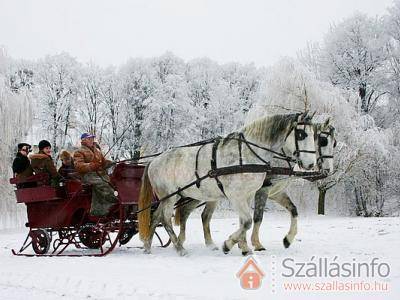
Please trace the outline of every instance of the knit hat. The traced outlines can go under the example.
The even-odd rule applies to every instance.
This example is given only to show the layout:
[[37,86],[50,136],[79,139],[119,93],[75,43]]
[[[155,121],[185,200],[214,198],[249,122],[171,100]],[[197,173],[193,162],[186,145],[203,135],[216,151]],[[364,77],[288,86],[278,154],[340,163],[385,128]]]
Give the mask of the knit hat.
[[44,148],[49,147],[51,148],[51,145],[49,141],[45,140],[41,140],[38,145],[39,149],[39,150],[43,150]]

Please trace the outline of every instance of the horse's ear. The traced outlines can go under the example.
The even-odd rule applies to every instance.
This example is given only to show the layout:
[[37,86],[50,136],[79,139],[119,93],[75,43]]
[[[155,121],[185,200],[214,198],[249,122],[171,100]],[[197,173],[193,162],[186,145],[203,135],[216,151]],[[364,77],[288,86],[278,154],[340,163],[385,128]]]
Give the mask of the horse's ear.
[[324,123],[324,127],[327,127],[328,126],[330,122],[330,118],[328,118]]
[[299,114],[298,119],[297,121],[300,122],[302,122],[307,119],[309,111],[307,110],[303,113]]
[[307,123],[311,123],[314,116],[316,112],[314,111],[311,115],[309,114],[305,117],[304,122]]

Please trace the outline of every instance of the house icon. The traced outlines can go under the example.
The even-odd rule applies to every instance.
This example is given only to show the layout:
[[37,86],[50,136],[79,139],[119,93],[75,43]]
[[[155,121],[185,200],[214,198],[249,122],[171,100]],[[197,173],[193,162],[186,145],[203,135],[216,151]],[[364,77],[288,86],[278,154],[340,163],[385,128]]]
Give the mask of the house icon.
[[244,289],[250,290],[257,289],[261,286],[262,279],[265,275],[264,273],[260,268],[254,258],[250,256],[246,261],[245,263],[236,275],[240,280],[241,287]]

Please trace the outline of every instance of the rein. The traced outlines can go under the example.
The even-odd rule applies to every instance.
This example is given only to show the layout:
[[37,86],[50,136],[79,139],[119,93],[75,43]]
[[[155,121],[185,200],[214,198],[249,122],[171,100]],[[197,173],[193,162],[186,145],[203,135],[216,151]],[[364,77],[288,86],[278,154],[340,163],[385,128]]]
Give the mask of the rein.
[[[225,140],[234,140],[238,142],[239,160],[239,164],[237,165],[222,167],[217,167],[217,151],[221,141],[222,137],[220,137],[178,147],[177,148],[200,146],[196,154],[195,171],[195,175],[196,179],[183,187],[179,187],[175,192],[169,194],[158,200],[159,203],[173,196],[178,195],[184,198],[176,203],[175,208],[185,205],[195,199],[187,198],[181,196],[181,192],[195,185],[199,188],[202,181],[206,179],[211,178],[216,180],[217,185],[226,198],[226,195],[222,184],[218,178],[220,176],[249,173],[264,173],[268,176],[280,175],[301,177],[305,179],[321,176],[321,172],[312,172],[294,171],[289,162],[296,162],[296,160],[286,155],[282,148],[282,153],[273,150],[256,144],[247,140],[240,131],[239,137],[226,137]],[[204,176],[199,176],[198,171],[198,164],[199,154],[203,147],[208,144],[213,144],[212,149],[211,168]],[[282,159],[288,162],[290,168],[276,167],[271,167],[270,163],[258,155],[252,146],[275,154],[274,158]],[[242,143],[244,143],[256,158],[263,162],[263,164],[243,164],[242,153]],[[297,155],[301,152],[315,153],[315,151],[299,150],[297,142],[297,137],[295,135]],[[290,130],[285,139],[285,141],[292,131],[297,129],[297,125],[309,125],[309,124],[301,123],[303,124],[298,124]],[[136,214],[151,208],[154,204],[137,211]],[[159,153],[152,156],[157,156],[163,153]]]
[[[217,167],[217,150],[223,137],[218,137],[172,148],[180,148],[200,146],[196,154],[195,169],[195,180],[182,187],[180,187],[174,192],[165,196],[158,200],[158,203],[176,195],[180,195],[183,199],[176,204],[174,208],[187,204],[195,199],[182,197],[180,193],[195,185],[199,188],[202,181],[206,179],[211,178],[216,180],[217,185],[226,198],[226,195],[222,184],[218,178],[220,176],[249,173],[264,173],[268,176],[280,175],[301,177],[305,179],[312,178],[316,178],[320,179],[323,175],[319,172],[312,172],[294,171],[290,163],[296,163],[297,159],[287,155],[284,151],[280,152],[261,146],[247,140],[241,131],[238,137],[227,136],[224,141],[234,140],[238,142],[239,160],[239,164],[225,167]],[[199,154],[203,147],[208,144],[213,144],[212,149],[211,168],[204,176],[199,176],[198,171],[198,166]],[[305,132],[305,125],[313,125],[310,123],[302,122],[291,128],[285,138],[285,141],[293,130],[295,130],[295,143],[296,149],[293,154],[298,158],[301,153],[316,153],[316,151],[306,150],[299,149],[298,141]],[[264,150],[274,154],[273,158],[285,160],[289,166],[288,168],[278,167],[271,167],[270,163],[262,158],[252,147]],[[264,164],[243,164],[242,153],[242,143],[244,143],[254,156]],[[144,156],[137,158],[124,160],[118,162],[133,161],[138,161],[145,158],[156,157],[165,152],[161,152],[155,154]],[[154,203],[146,207],[135,212],[137,213],[144,211],[154,206]],[[297,129],[298,125],[304,125],[304,129]]]
[[[305,179],[310,178],[321,176],[321,173],[317,172],[313,172],[293,171],[292,169],[279,167],[270,167],[269,165],[251,164],[247,164],[243,165],[236,165],[218,168],[210,171],[206,174],[191,182],[183,187],[180,187],[174,192],[165,196],[158,200],[158,203],[168,199],[173,196],[178,195],[185,190],[199,183],[208,178],[212,178],[214,179],[220,176],[248,173],[266,173],[266,175],[279,175],[294,176],[301,177]],[[196,199],[188,198],[181,203],[176,203],[175,208],[186,204]],[[154,204],[148,206],[136,211],[137,214],[151,208]]]

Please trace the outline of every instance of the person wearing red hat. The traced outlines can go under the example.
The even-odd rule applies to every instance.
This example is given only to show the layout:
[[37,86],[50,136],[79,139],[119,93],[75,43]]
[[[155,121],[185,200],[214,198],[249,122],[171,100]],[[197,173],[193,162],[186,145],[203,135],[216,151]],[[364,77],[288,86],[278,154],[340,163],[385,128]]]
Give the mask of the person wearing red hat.
[[95,216],[103,216],[107,214],[111,206],[115,204],[117,200],[114,194],[114,189],[111,187],[110,180],[105,170],[111,163],[111,161],[105,159],[100,149],[95,146],[95,136],[88,133],[81,134],[81,148],[74,152],[74,158],[75,170],[81,175],[83,183],[92,184],[92,201],[90,213]]

